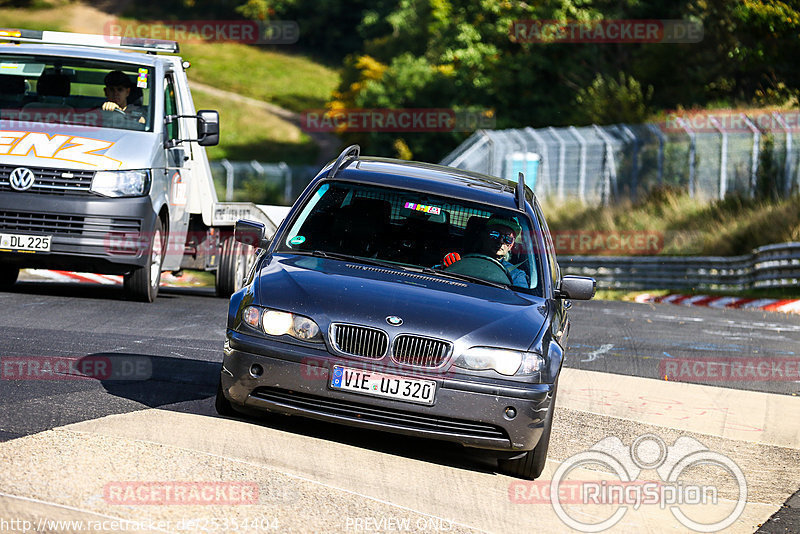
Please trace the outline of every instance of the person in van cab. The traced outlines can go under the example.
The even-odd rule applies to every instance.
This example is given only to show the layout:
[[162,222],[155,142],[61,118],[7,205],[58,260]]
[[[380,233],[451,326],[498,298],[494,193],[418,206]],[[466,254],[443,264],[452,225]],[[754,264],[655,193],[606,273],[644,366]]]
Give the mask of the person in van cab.
[[108,101],[102,105],[102,109],[106,111],[117,111],[123,113],[129,118],[143,124],[145,123],[144,112],[142,107],[129,102],[134,85],[129,77],[121,71],[116,70],[108,73],[104,79],[105,86],[104,91]]

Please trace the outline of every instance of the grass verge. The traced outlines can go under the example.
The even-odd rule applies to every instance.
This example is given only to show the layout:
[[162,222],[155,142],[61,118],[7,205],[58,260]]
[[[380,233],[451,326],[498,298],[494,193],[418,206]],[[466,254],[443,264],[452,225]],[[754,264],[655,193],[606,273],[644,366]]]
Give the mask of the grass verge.
[[777,200],[758,200],[732,194],[722,200],[710,202],[692,198],[683,190],[665,187],[651,191],[647,196],[636,202],[625,200],[610,206],[587,207],[574,202],[561,204],[545,203],[543,207],[551,231],[610,232],[642,231],[659,233],[663,239],[663,246],[658,253],[664,255],[691,255],[728,256],[750,254],[755,247],[800,240],[800,194]]
[[301,164],[315,161],[318,151],[318,147],[309,136],[290,123],[265,110],[251,107],[215,96],[198,89],[192,89],[196,109],[214,109],[220,112],[220,145],[206,148],[210,159],[219,159],[226,158],[232,160],[282,161]]

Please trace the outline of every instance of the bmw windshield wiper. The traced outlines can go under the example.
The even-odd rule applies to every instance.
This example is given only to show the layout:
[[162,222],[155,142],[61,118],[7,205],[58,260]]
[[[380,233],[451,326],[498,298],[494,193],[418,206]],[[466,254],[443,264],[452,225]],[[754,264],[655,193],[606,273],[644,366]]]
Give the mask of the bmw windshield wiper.
[[358,256],[332,252],[318,250],[314,250],[311,254],[312,256],[345,261],[354,261],[364,263],[371,265],[380,266],[393,269],[402,270],[410,270],[408,267],[390,262]]
[[422,272],[428,274],[433,274],[439,276],[476,283],[490,286],[504,289],[508,289],[510,285],[487,280],[477,277],[459,273],[448,272],[438,268],[429,268],[427,267],[422,269]]

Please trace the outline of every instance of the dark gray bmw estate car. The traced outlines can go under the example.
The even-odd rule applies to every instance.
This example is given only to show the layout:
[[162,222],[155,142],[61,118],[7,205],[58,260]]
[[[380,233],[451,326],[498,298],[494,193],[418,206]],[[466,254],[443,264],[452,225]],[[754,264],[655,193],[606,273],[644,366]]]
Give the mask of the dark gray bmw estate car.
[[433,164],[360,156],[358,146],[349,147],[311,182],[269,242],[260,223],[238,221],[235,238],[261,249],[244,287],[231,297],[221,376],[215,407],[222,414],[272,412],[309,417],[354,426],[446,440],[491,451],[504,473],[535,479],[544,468],[560,371],[569,328],[569,299],[590,299],[596,287],[593,278],[561,276],[548,230],[537,201],[521,175],[519,183]]

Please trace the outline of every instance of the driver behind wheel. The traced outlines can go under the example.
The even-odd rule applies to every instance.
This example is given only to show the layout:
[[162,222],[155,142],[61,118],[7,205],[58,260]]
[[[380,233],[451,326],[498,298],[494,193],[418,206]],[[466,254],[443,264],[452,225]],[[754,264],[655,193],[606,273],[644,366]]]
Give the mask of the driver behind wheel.
[[[486,229],[480,234],[477,252],[497,260],[508,272],[514,286],[529,287],[527,274],[508,261],[511,251],[517,238],[521,232],[521,226],[512,219],[492,217],[486,222]],[[458,252],[451,252],[444,257],[443,264],[449,266],[456,262],[462,260]]]
[[109,72],[104,79],[105,86],[104,90],[107,100],[102,106],[103,111],[117,111],[129,118],[144,124],[145,120],[142,108],[128,101],[134,88],[134,84],[126,74],[118,70]]

